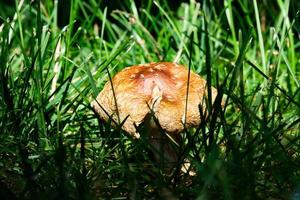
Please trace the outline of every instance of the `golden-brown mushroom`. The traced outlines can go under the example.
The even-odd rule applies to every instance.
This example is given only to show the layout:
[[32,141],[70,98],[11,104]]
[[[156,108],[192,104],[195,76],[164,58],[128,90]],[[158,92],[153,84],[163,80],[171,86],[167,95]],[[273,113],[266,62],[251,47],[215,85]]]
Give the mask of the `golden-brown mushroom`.
[[[205,99],[207,95],[206,81],[196,74],[191,71],[188,85],[188,71],[184,66],[168,62],[160,62],[158,63],[151,63],[128,67],[118,73],[112,78],[112,82],[108,81],[96,99],[91,105],[103,120],[108,121],[111,117],[117,124],[125,120],[122,129],[124,130],[135,138],[140,138],[140,135],[135,128],[140,125],[144,120],[148,119],[148,126],[152,146],[157,150],[163,154],[166,159],[172,162],[177,161],[177,156],[166,136],[163,140],[160,136],[160,128],[174,140],[178,142],[181,138],[180,133],[186,128],[198,126],[202,120],[199,111],[199,104],[205,111]],[[214,101],[218,91],[212,87],[212,101]],[[152,114],[157,121],[160,127],[154,122]],[[160,144],[168,143],[164,145]]]

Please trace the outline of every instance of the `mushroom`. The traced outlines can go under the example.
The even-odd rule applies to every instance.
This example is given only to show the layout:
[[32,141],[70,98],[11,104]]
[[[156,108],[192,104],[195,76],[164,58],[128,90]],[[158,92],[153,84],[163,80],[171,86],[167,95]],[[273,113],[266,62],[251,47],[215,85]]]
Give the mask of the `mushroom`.
[[[205,110],[205,101],[207,93],[206,81],[198,75],[190,71],[190,77],[188,81],[189,71],[183,66],[175,63],[167,62],[160,62],[156,63],[151,63],[128,67],[124,69],[113,77],[112,81],[108,81],[96,99],[91,104],[93,108],[104,121],[112,121],[117,124],[123,123],[122,129],[135,138],[140,138],[140,134],[137,130],[137,127],[144,122],[148,130],[150,143],[158,153],[154,154],[157,160],[162,154],[165,160],[172,162],[177,162],[178,156],[172,145],[170,139],[176,142],[180,142],[181,138],[180,133],[184,132],[184,128],[197,127],[201,122],[201,116],[199,110],[199,105]],[[216,99],[217,90],[212,87],[212,101]],[[167,134],[161,138],[161,128]]]

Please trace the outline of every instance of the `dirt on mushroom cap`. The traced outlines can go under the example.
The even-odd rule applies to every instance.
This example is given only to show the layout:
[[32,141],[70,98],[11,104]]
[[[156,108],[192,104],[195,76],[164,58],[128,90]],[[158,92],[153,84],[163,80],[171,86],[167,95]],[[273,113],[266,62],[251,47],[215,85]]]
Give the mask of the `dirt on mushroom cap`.
[[[183,123],[185,123],[187,128],[193,126],[197,126],[201,121],[199,110],[199,105],[205,109],[206,87],[206,81],[198,75],[190,71],[189,87],[188,84],[188,71],[184,66],[168,62],[161,62],[159,63],[151,63],[128,67],[123,70],[114,76],[111,82],[107,82],[95,101],[91,102],[93,107],[103,120],[108,121],[111,117],[114,122],[119,123],[126,119],[122,127],[122,129],[138,139],[140,136],[135,127],[141,124],[148,113],[152,110],[160,125],[167,133],[179,133],[183,131]],[[217,92],[215,88],[212,88],[212,102],[216,98]],[[187,113],[185,113],[186,107],[187,88],[189,88],[187,106]],[[117,107],[115,106],[114,92],[116,97]],[[114,90],[113,94],[112,86]]]

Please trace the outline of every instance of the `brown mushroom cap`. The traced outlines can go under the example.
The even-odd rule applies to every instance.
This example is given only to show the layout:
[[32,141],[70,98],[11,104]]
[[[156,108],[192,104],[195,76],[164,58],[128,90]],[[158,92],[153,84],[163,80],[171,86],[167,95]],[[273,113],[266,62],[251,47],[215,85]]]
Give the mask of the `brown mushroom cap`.
[[[147,114],[151,112],[150,107],[153,111],[161,127],[168,133],[179,133],[183,131],[184,127],[183,125],[184,121],[187,128],[199,125],[201,121],[199,110],[199,104],[205,108],[206,85],[206,81],[196,74],[190,71],[189,89],[187,107],[187,112],[185,117],[188,75],[188,71],[184,66],[168,62],[143,64],[136,66],[127,67],[113,77],[112,82],[108,81],[98,96],[96,100],[92,102],[92,106],[104,121],[109,121],[110,115],[115,122],[126,120],[121,128],[138,139],[140,136],[137,132],[135,126],[141,124],[145,118]],[[212,88],[212,100],[214,100],[217,94],[216,88]],[[112,89],[112,84],[114,91],[117,105],[116,109],[115,101]],[[119,114],[119,119],[117,115],[117,109]]]

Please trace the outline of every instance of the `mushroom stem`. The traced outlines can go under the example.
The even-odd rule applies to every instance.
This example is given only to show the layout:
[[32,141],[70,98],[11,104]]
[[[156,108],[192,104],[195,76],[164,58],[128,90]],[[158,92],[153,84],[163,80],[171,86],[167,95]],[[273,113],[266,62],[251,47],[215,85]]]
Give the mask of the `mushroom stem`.
[[153,116],[147,116],[149,117],[146,121],[146,127],[148,131],[149,141],[150,146],[154,156],[155,161],[160,165],[163,167],[168,167],[166,168],[174,167],[178,161],[179,156],[174,146],[175,145],[180,143],[182,138],[179,134],[177,135],[172,135],[172,136],[167,133],[165,133],[159,125],[157,125],[155,121]]
[[[150,144],[151,150],[153,153],[155,162],[159,164],[160,165],[162,169],[167,169],[167,174],[168,173],[172,171],[168,171],[175,167],[179,162],[179,154],[176,150],[175,147],[176,145],[180,145],[182,141],[182,136],[179,134],[171,134],[164,132],[160,126],[159,126],[158,122],[155,122],[153,115],[147,115],[145,119],[145,127],[147,131],[149,144]],[[197,174],[192,170],[190,168],[190,162],[186,157],[180,168],[180,171],[191,176],[195,176]]]
[[150,141],[149,139],[150,144],[154,151],[154,155],[156,160],[160,163],[163,164],[168,163],[172,165],[178,161],[178,155],[172,144],[172,141],[165,134],[158,130],[157,129],[155,130],[152,129],[150,133]]

